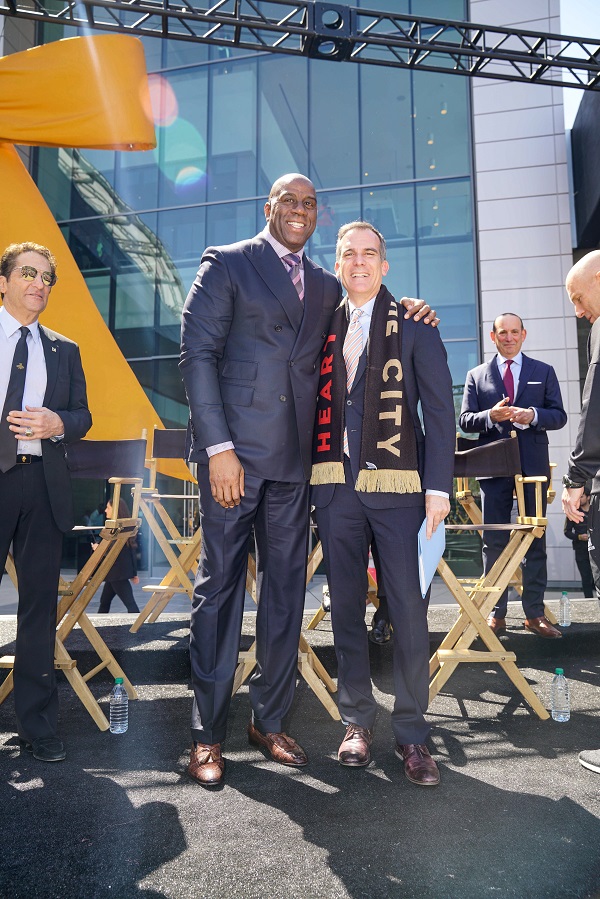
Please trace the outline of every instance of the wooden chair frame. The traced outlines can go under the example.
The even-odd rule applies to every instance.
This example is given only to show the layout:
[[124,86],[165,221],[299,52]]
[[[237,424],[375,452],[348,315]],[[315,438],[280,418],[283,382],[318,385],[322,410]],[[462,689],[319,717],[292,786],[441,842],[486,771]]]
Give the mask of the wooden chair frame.
[[[130,484],[132,488],[132,514],[130,518],[115,518],[107,520],[99,534],[99,544],[81,570],[70,583],[61,578],[58,591],[59,597],[57,608],[57,630],[55,648],[55,668],[63,671],[76,694],[101,731],[108,730],[109,723],[88,685],[89,680],[107,667],[113,677],[122,677],[129,699],[139,698],[137,692],[86,613],[89,603],[111,568],[126,542],[137,533],[141,520],[138,516],[143,478],[137,477],[108,477],[108,482],[113,485],[112,508],[118,510],[122,487]],[[65,647],[65,641],[77,624],[100,659],[99,663],[84,675]],[[113,450],[118,444],[139,457],[134,466],[142,474],[145,441],[82,441],[68,451],[83,458],[91,451],[97,452],[99,443]],[[11,669],[0,687],[0,705],[13,689],[14,656],[5,656],[0,659],[0,667]],[[8,558],[6,568],[14,584],[18,586],[13,560]],[[93,468],[85,468],[72,473],[76,477],[93,476]],[[76,534],[87,531],[97,533],[95,528],[75,527]],[[105,478],[105,471],[97,475]]]
[[[460,608],[459,617],[430,660],[430,703],[461,662],[498,663],[540,719],[548,719],[548,713],[517,667],[515,653],[507,651],[487,624],[487,618],[502,593],[514,580],[515,574],[534,539],[543,536],[548,521],[542,514],[542,490],[548,479],[542,476],[526,478],[519,474],[518,444],[515,437],[481,447],[456,453],[455,469],[459,483],[458,497],[471,520],[466,524],[446,525],[446,530],[465,531],[501,530],[509,533],[508,543],[489,572],[475,579],[457,578],[443,558],[437,570],[456,600]],[[477,474],[491,476],[514,476],[518,511],[516,524],[484,525],[481,521],[481,513],[464,483],[468,478]],[[535,516],[526,516],[524,489],[525,484],[535,484]],[[481,638],[487,649],[479,652],[470,648],[477,636]],[[495,459],[494,454],[502,456],[509,453],[512,460],[504,460],[507,466],[502,468],[502,459]]]
[[170,567],[158,585],[145,584],[142,590],[151,594],[147,602],[130,629],[135,634],[145,622],[154,623],[175,595],[187,594],[191,601],[193,594],[193,578],[196,572],[201,546],[201,531],[199,526],[190,537],[185,536],[177,527],[164,505],[164,500],[197,501],[199,494],[160,494],[156,488],[157,463],[160,458],[185,458],[185,430],[181,429],[154,429],[152,455],[145,462],[150,471],[149,486],[142,489],[140,509],[154,538],[165,556]]

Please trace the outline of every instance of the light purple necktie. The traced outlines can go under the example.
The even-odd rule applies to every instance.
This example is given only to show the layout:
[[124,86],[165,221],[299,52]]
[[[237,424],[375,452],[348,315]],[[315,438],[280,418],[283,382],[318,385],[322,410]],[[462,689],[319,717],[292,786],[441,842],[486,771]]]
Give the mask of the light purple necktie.
[[[351,315],[349,326],[346,335],[343,346],[343,357],[346,365],[347,377],[347,391],[349,392],[352,386],[356,373],[359,360],[363,350],[363,338],[362,329],[359,319],[363,313],[363,309],[354,309]],[[344,428],[344,453],[349,456],[349,451],[347,435],[347,430]]]
[[303,302],[304,296],[304,290],[301,273],[301,258],[295,254],[291,253],[281,257],[281,258],[295,287],[301,302]]

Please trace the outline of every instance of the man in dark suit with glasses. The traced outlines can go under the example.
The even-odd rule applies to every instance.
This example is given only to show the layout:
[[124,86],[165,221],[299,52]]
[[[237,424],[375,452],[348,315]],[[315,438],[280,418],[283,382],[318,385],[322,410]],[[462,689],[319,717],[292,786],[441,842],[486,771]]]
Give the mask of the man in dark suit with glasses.
[[29,242],[9,245],[0,258],[0,294],[4,303],[0,311],[0,495],[3,499],[0,520],[0,577],[11,545],[19,586],[14,678],[14,700],[20,746],[42,762],[62,761],[67,754],[57,734],[58,700],[54,667],[57,598],[63,534],[74,526],[70,480],[64,444],[82,438],[92,425],[87,403],[85,379],[77,344],[38,323],[56,280],[56,259],[46,247]]

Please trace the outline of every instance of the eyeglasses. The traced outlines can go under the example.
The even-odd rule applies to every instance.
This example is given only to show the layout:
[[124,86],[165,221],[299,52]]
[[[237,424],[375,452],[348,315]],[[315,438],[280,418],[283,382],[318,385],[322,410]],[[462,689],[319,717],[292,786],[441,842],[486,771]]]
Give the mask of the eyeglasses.
[[57,281],[57,277],[55,273],[48,271],[38,272],[38,270],[30,266],[24,265],[16,268],[12,271],[19,271],[24,281],[34,281],[39,273],[43,283],[46,287],[51,287],[55,285]]

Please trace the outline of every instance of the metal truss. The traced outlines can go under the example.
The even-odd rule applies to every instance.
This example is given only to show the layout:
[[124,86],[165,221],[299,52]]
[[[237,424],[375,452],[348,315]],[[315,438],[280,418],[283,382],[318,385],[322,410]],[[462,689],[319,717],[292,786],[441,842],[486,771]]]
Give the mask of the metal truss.
[[594,90],[600,90],[600,41],[583,38],[416,16],[407,16],[309,0],[292,3],[285,0],[219,0],[206,9],[189,0],[0,0],[0,14],[60,25],[217,45],[226,48],[238,48],[402,68]]

